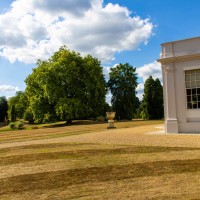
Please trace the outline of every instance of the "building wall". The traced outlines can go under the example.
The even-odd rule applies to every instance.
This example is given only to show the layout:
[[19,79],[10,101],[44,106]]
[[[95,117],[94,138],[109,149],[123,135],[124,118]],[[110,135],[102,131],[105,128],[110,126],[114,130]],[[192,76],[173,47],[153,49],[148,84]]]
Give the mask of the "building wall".
[[186,91],[185,80],[185,70],[200,69],[200,37],[198,38],[193,38],[172,42],[162,44],[162,52],[161,59],[157,60],[162,64],[164,98],[165,120],[165,127],[166,133],[200,133],[200,109],[187,109]]

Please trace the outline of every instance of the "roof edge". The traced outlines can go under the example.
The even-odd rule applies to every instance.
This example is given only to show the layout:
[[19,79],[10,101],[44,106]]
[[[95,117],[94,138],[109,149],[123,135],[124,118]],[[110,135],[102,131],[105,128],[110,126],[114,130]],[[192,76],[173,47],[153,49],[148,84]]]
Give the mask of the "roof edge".
[[162,45],[170,43],[174,43],[184,41],[196,39],[200,39],[200,36],[196,36],[198,37],[187,38],[179,40],[169,41],[171,42],[167,42],[160,44]]

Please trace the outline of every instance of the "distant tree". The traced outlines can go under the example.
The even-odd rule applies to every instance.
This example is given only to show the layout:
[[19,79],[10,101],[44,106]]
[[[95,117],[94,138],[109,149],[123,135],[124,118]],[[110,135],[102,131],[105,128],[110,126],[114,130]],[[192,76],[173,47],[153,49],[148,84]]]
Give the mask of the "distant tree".
[[8,115],[7,111],[8,113],[8,105],[6,97],[2,96],[1,98],[0,96],[0,122],[6,121],[4,120],[7,119]]
[[15,114],[16,118],[22,119],[25,112],[28,106],[28,100],[25,92],[21,91],[17,91],[15,96],[11,97],[8,101],[8,108],[9,106],[8,112],[10,119],[11,117],[11,108],[12,110],[14,105],[15,109]]
[[135,107],[133,113],[134,118],[140,118],[140,113],[139,109],[141,104],[141,102],[137,96],[136,98]]
[[136,68],[133,68],[130,64],[126,63],[124,64],[120,64],[113,68],[111,68],[110,77],[109,81],[108,81],[107,85],[110,90],[112,94],[112,96],[111,101],[113,110],[116,111],[116,119],[119,120],[131,120],[133,117],[135,109],[136,103],[137,105],[136,90],[135,92],[137,85],[137,76],[135,72]]
[[26,91],[29,102],[29,111],[31,111],[35,122],[40,123],[47,121],[51,121],[57,117],[62,120],[66,120],[69,124],[73,119],[77,119],[98,116],[102,114],[105,102],[106,89],[105,86],[105,81],[100,63],[97,59],[90,56],[83,57],[78,53],[69,50],[64,46],[57,52],[47,61],[38,60],[38,67],[33,70],[32,74],[27,77],[25,81],[27,85]]
[[156,79],[154,80],[151,75],[145,82],[144,87],[144,93],[142,102],[139,109],[141,112],[140,114],[143,119],[162,119],[164,115],[163,98],[163,89],[159,79]]

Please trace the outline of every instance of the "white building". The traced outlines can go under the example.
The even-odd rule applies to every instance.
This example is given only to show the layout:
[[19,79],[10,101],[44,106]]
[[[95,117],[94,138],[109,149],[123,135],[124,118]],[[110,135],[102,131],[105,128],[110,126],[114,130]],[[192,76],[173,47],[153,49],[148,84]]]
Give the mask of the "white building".
[[164,98],[165,120],[165,127],[166,133],[200,133],[200,37],[199,37],[165,43],[161,45],[162,47],[162,52],[161,57],[158,61],[161,63],[162,67]]

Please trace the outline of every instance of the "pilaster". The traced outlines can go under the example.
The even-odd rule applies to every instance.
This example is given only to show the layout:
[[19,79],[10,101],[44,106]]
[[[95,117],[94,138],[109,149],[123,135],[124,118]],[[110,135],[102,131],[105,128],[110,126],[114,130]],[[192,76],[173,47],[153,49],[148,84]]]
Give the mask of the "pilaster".
[[178,133],[178,124],[177,115],[176,100],[175,81],[175,76],[174,72],[175,72],[174,64],[172,63],[168,63],[163,65],[162,64],[162,68],[164,76],[164,89],[165,97],[164,95],[165,111],[165,120],[166,132],[169,133]]

